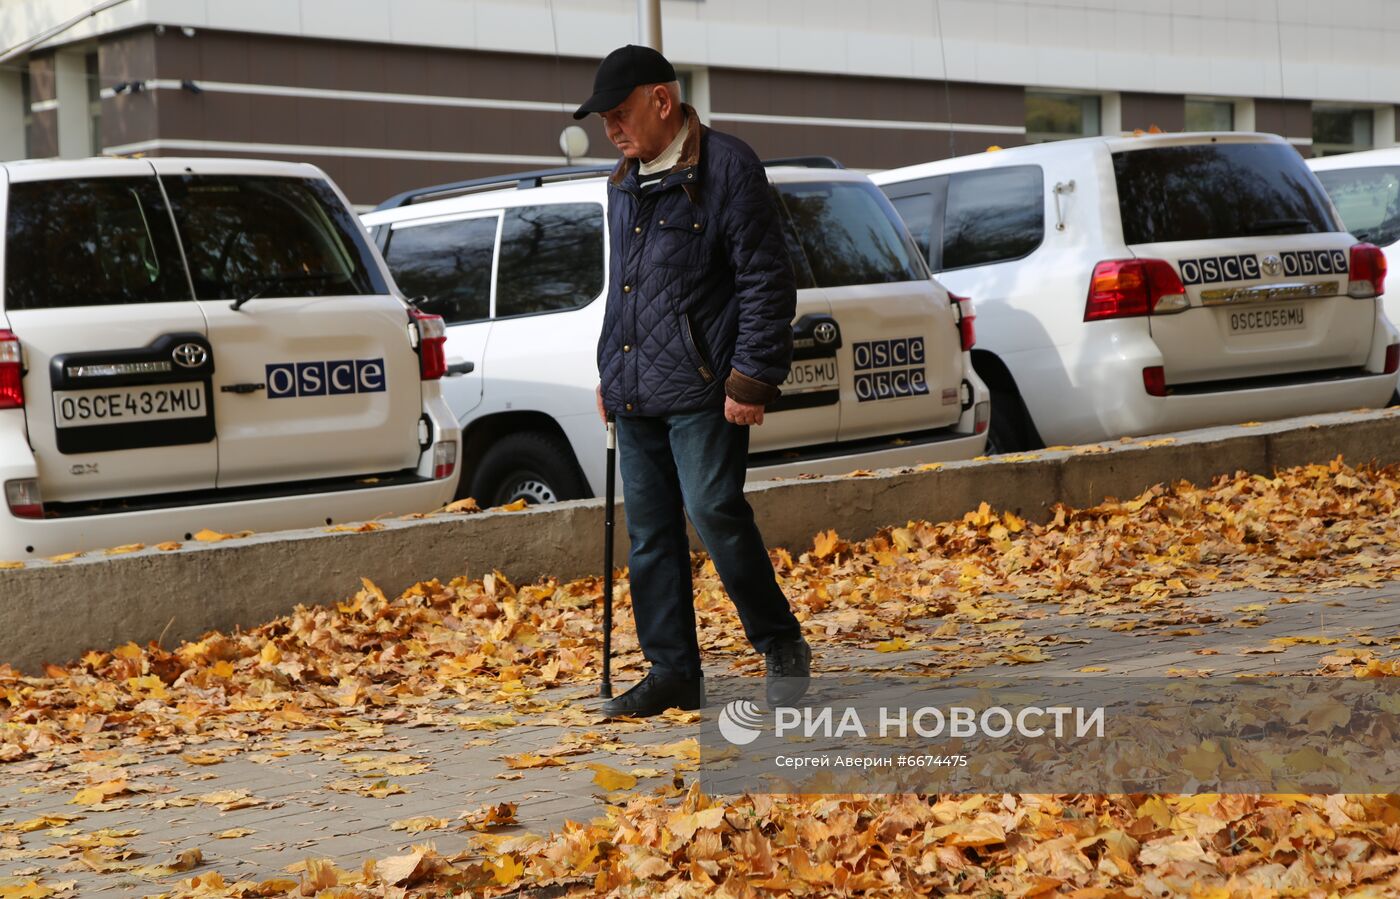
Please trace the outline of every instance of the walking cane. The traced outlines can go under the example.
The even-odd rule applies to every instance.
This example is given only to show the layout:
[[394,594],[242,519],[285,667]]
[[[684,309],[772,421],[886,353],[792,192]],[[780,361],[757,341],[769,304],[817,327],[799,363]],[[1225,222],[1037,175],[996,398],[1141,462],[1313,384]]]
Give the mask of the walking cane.
[[615,528],[614,511],[615,501],[616,427],[613,414],[607,413],[607,427],[605,532],[604,536],[603,627],[603,663],[600,696],[605,699],[613,698],[610,674],[613,586],[613,565]]

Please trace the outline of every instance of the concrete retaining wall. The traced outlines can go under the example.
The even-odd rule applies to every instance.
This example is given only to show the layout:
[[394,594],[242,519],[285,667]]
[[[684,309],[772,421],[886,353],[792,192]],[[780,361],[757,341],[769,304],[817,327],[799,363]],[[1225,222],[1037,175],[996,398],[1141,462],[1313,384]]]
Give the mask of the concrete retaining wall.
[[[364,576],[391,594],[424,579],[482,575],[496,568],[518,584],[548,575],[568,578],[601,573],[603,500],[584,500],[524,511],[384,522],[384,529],[359,534],[313,530],[274,533],[211,544],[192,544],[171,553],[148,550],[116,557],[90,556],[59,564],[35,562],[20,570],[0,572],[0,661],[27,671],[130,641],[142,644],[161,637],[167,648],[211,630],[253,626],[290,611],[296,604],[338,601],[357,591]],[[1170,445],[1143,446],[1147,441],[1108,444],[1108,452],[1042,451],[1032,460],[949,463],[931,472],[883,471],[869,477],[776,481],[751,485],[749,496],[768,544],[802,551],[818,531],[833,527],[846,539],[859,539],[911,519],[947,520],[985,503],[1042,522],[1056,503],[1089,506],[1110,497],[1127,498],[1160,482],[1184,480],[1200,483],[1239,470],[1266,474],[1276,468],[1329,460],[1341,453],[1349,463],[1400,461],[1400,410],[1380,410],[1177,434]],[[624,565],[628,541],[620,515],[616,559]]]

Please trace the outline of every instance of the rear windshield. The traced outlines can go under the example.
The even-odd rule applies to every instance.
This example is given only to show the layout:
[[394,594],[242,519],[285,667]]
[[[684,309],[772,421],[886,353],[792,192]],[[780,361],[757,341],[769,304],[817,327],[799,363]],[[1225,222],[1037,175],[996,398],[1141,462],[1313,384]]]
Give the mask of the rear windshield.
[[386,292],[358,226],[333,189],[324,181],[290,177],[264,177],[187,175],[163,178],[189,264],[196,296],[202,300],[256,297],[306,297],[360,295]]
[[929,277],[904,224],[887,199],[873,184],[858,182],[801,182],[776,185],[797,246],[788,246],[800,271],[803,261],[817,287],[829,287],[922,280]]
[[170,218],[156,178],[102,178],[20,183],[11,185],[6,230],[6,279],[3,302],[11,311],[181,301],[189,301],[190,295]]
[[1400,238],[1400,167],[1382,166],[1316,172],[1317,176],[1331,197],[1348,231],[1359,240],[1382,246],[1388,245]]
[[1338,230],[1324,192],[1293,147],[1272,143],[1224,143],[1140,149],[1113,154],[1123,231],[1126,244],[1205,240],[1262,235],[1330,232]]

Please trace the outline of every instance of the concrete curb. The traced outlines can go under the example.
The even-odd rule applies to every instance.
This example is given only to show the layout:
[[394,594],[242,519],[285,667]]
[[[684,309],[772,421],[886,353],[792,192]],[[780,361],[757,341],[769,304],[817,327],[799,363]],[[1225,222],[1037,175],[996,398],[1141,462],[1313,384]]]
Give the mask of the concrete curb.
[[[131,641],[141,644],[159,638],[169,647],[212,630],[255,626],[303,604],[328,603],[354,594],[365,577],[391,594],[422,580],[484,574],[496,568],[517,584],[550,575],[565,579],[600,574],[604,502],[595,498],[524,511],[385,521],[381,530],[354,533],[308,530],[273,533],[162,552],[152,549],[110,558],[93,553],[65,563],[31,562],[24,569],[0,572],[0,661],[25,671]],[[1169,445],[1149,438],[1103,445],[1107,451],[1044,451],[1023,457],[947,463],[935,471],[885,470],[866,477],[829,477],[750,484],[749,497],[768,545],[803,550],[817,532],[833,527],[846,539],[860,539],[911,519],[940,521],[959,517],[984,502],[1035,521],[1045,521],[1056,503],[1088,507],[1109,497],[1128,498],[1158,483],[1181,480],[1199,483],[1240,470],[1257,473],[1344,456],[1351,464],[1400,462],[1400,409],[1345,413],[1177,434]],[[617,560],[625,565],[628,538],[619,519]]]

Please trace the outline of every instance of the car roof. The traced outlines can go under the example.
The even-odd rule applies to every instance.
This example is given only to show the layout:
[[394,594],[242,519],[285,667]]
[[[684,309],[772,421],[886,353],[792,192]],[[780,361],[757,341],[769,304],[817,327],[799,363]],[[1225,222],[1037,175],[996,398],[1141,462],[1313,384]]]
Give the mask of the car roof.
[[322,178],[326,177],[322,170],[311,164],[258,159],[205,157],[115,157],[105,156],[80,159],[38,159],[0,163],[0,168],[12,181],[38,181],[71,178],[115,176],[152,170],[153,165],[165,170],[189,166],[206,173],[235,175]]
[[[517,186],[478,190],[468,193],[371,211],[360,216],[367,226],[431,217],[457,215],[481,210],[507,208],[529,205],[581,203],[605,203],[607,180],[604,173],[542,183],[524,182]],[[868,182],[866,174],[851,169],[787,165],[765,166],[770,182],[777,184],[811,182]],[[502,177],[505,184],[514,185],[507,177]]]
[[1316,171],[1324,171],[1392,164],[1400,163],[1400,147],[1390,147],[1307,159],[1308,165]]
[[871,178],[877,184],[898,183],[925,177],[963,171],[1015,165],[1046,163],[1101,152],[1113,153],[1161,147],[1217,143],[1288,143],[1276,135],[1252,132],[1184,132],[1180,133],[1146,133],[1119,137],[1100,136],[1048,142],[994,150],[898,168],[872,174]]

